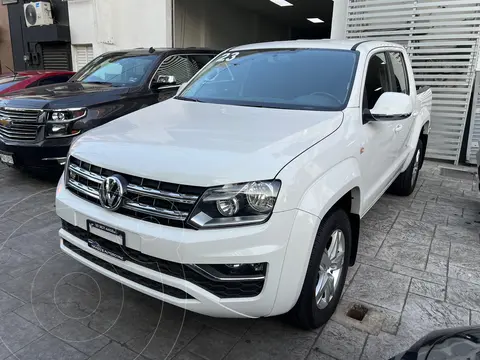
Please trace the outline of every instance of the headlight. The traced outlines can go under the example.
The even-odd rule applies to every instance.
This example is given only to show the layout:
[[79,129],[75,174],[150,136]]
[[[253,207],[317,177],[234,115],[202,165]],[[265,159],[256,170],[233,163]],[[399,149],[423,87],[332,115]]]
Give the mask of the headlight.
[[204,228],[226,227],[230,226],[251,225],[266,222],[269,218],[273,210],[281,184],[279,180],[271,181],[260,181],[238,184],[226,185],[222,187],[208,189],[201,198],[189,218],[189,224],[199,229]]
[[82,109],[77,108],[73,109],[69,109],[55,110],[51,111],[49,115],[47,120],[50,122],[65,122],[70,121],[77,120],[85,116],[87,111],[86,109]]
[[82,118],[86,115],[87,111],[86,109],[78,109],[71,109],[53,110],[47,114],[46,137],[63,137],[76,135],[81,132],[78,130],[73,130],[73,122]]

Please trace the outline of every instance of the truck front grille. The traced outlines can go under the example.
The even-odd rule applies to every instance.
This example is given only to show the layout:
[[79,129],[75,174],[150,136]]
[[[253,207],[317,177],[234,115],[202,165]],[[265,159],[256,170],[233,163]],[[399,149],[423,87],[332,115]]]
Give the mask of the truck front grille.
[[38,118],[40,114],[39,110],[16,109],[8,108],[0,108],[0,137],[7,140],[36,141],[38,131],[41,125],[38,122]]
[[0,119],[5,118],[3,119],[8,119],[17,121],[24,122],[36,123],[41,112],[40,110],[26,109],[19,109],[4,107],[0,108]]
[[186,221],[196,202],[206,189],[199,187],[175,184],[146,179],[116,172],[70,157],[68,166],[67,181],[67,188],[77,195],[89,201],[100,205],[99,189],[104,179],[115,174],[120,175],[126,179],[128,183],[121,207],[117,212],[132,217],[145,221],[176,227],[188,227]]

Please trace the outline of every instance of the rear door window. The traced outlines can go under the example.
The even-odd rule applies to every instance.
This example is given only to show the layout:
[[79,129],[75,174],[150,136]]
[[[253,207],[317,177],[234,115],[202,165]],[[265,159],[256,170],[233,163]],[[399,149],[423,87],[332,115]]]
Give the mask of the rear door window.
[[389,52],[389,54],[392,66],[392,91],[402,93],[409,95],[409,85],[408,78],[405,61],[402,52]]

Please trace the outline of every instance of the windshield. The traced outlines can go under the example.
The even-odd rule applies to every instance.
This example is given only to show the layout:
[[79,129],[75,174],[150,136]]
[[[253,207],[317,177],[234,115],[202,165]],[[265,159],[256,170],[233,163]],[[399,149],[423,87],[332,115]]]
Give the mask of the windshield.
[[114,86],[135,86],[140,84],[150,71],[158,56],[154,55],[136,55],[115,53],[113,54],[105,54],[94,60],[81,69],[70,81],[72,82],[91,83],[103,83],[110,84]]
[[22,81],[26,79],[28,79],[28,77],[24,77],[6,76],[4,77],[0,77],[0,91],[6,90],[7,89],[12,86],[17,84]]
[[206,67],[200,71],[189,86],[176,97],[183,100],[249,106],[255,106],[288,109],[327,110],[341,110],[345,108],[349,97],[357,62],[357,55],[355,51],[320,49],[268,49],[260,50],[222,53]]

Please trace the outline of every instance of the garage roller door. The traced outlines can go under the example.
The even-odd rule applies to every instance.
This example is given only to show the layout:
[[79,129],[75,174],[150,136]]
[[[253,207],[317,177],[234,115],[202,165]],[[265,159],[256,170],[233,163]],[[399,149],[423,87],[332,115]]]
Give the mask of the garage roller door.
[[480,18],[480,2],[469,0],[349,0],[346,34],[348,38],[369,38],[396,42],[405,46],[412,60],[417,86],[431,86],[433,91],[432,128],[426,155],[431,158],[449,160],[458,164],[472,88],[479,40]]

